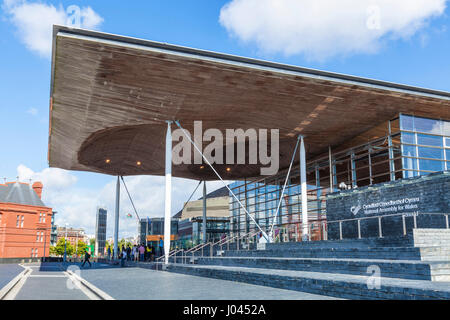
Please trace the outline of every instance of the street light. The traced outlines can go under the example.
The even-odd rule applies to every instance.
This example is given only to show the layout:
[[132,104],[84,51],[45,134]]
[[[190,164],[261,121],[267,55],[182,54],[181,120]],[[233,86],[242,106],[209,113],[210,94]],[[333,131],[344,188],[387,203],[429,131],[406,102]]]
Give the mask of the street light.
[[68,261],[67,260],[67,228],[68,224],[66,222],[65,225],[65,240],[64,255],[64,262]]

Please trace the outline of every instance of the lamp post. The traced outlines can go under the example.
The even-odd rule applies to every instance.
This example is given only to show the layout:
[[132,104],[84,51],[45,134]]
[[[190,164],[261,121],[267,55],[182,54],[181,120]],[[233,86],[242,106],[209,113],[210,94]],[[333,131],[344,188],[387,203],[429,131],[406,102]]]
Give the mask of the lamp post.
[[65,239],[64,254],[64,262],[68,261],[67,260],[67,228],[68,224],[66,222],[65,227]]

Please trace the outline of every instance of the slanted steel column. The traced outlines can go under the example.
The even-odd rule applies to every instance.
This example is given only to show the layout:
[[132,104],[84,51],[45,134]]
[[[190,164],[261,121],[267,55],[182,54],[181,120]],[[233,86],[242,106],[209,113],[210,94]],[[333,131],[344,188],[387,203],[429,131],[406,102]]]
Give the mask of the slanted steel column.
[[206,181],[204,181],[203,186],[203,218],[202,229],[203,243],[206,243],[206,226],[207,222],[206,213],[207,208],[206,205]]
[[120,194],[120,183],[119,176],[117,176],[116,191],[116,195],[115,212],[115,216],[114,235],[114,258],[118,259],[118,246],[119,218],[119,214]]
[[166,145],[165,162],[165,205],[164,228],[164,244],[165,264],[168,264],[169,253],[170,249],[171,218],[171,180],[172,158],[172,144],[171,125],[172,121],[167,121]]
[[332,155],[331,146],[329,146],[329,166],[330,184],[330,192],[332,192],[334,191],[333,186],[333,172]]
[[300,169],[301,191],[302,217],[302,241],[309,241],[308,215],[307,194],[307,185],[306,162],[306,158],[305,151],[304,138],[305,137],[301,136],[300,153]]

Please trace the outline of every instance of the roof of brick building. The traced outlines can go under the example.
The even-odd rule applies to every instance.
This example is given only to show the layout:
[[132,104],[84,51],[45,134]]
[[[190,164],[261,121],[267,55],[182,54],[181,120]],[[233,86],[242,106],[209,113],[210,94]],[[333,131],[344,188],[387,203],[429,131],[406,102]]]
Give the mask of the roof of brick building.
[[32,186],[25,183],[16,182],[12,183],[0,184],[0,203],[11,203],[27,205],[36,206],[45,206],[45,205],[36,193]]

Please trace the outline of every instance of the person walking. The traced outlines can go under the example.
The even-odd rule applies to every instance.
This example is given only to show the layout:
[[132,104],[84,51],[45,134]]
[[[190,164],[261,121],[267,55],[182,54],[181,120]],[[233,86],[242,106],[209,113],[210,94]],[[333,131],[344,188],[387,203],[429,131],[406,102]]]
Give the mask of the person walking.
[[121,262],[121,267],[124,267],[125,266],[125,262],[127,258],[127,252],[124,247],[122,251]]
[[150,261],[154,261],[155,259],[155,247],[154,249],[153,244],[150,249]]
[[150,245],[147,244],[145,250],[146,250],[145,257],[145,261],[149,261],[150,257]]
[[142,243],[141,246],[139,248],[139,261],[142,261],[140,262],[144,261],[144,257],[145,249]]
[[129,245],[126,250],[127,254],[127,261],[130,261],[131,259],[131,248]]
[[109,245],[107,250],[108,260],[112,259],[111,258],[111,248]]
[[162,238],[161,238],[159,242],[159,250],[160,254],[159,256],[165,255],[164,254],[164,242]]
[[87,261],[89,263],[89,267],[91,267],[91,264],[89,260],[91,255],[90,254],[87,250],[86,252],[85,250],[84,261],[81,266],[81,267],[85,267],[84,266]]
[[131,261],[133,261],[134,263],[135,259],[136,251],[136,247],[134,244],[133,247],[131,249]]

